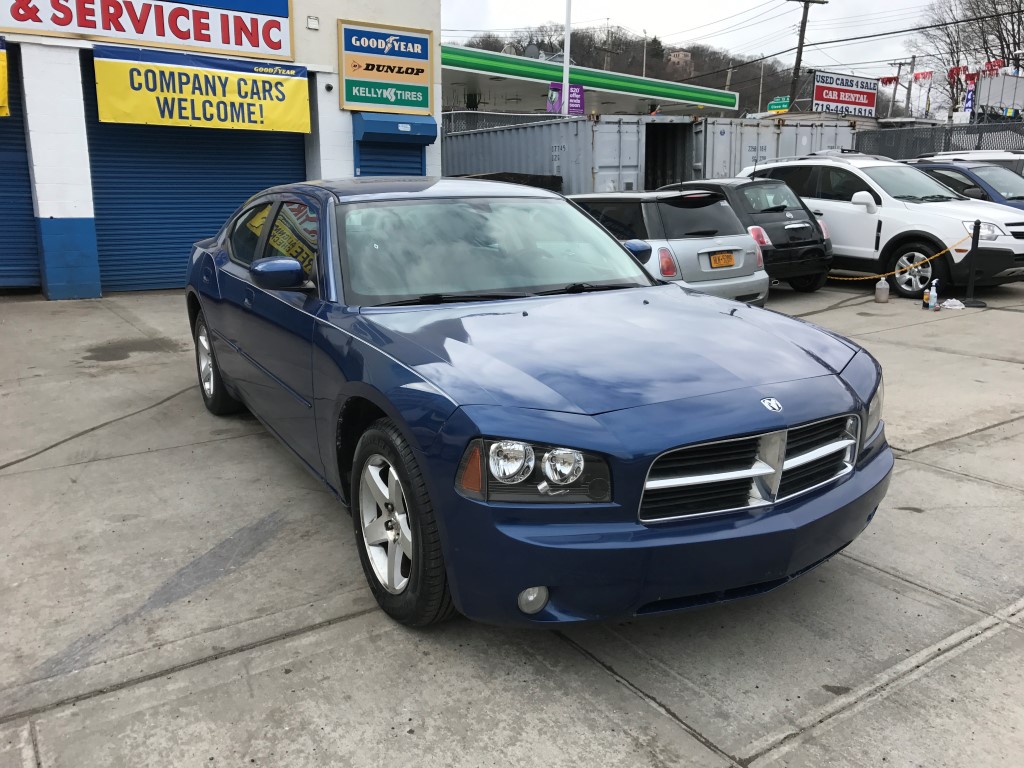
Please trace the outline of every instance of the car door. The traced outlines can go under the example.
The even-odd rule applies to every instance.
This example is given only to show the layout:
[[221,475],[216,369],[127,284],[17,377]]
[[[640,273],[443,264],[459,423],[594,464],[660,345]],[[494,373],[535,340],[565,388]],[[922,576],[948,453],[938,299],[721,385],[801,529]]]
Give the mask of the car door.
[[[817,188],[808,203],[811,208],[822,211],[830,232],[834,253],[838,256],[854,259],[860,262],[875,262],[877,258],[876,242],[880,217],[879,212],[869,213],[864,206],[852,204],[851,199],[856,192],[865,191],[871,194],[878,206],[881,202],[880,197],[864,180],[847,168],[829,165],[818,167]],[[871,269],[875,265],[864,263],[863,269]]]
[[239,347],[242,355],[251,367],[245,384],[248,402],[258,416],[319,474],[324,474],[318,447],[313,407],[312,346],[317,314],[322,306],[319,262],[321,207],[314,199],[285,197],[275,206],[270,227],[263,240],[262,258],[295,258],[303,265],[308,282],[301,289],[281,290],[260,288],[250,278],[243,290],[242,308],[245,315],[239,333]]
[[249,267],[261,252],[273,210],[275,201],[263,198],[244,208],[228,227],[223,248],[217,259],[220,300],[208,303],[205,310],[209,319],[217,361],[223,374],[238,389],[242,399],[248,401],[248,382],[255,378],[251,364],[240,354],[239,341],[247,314],[242,307],[250,282]]

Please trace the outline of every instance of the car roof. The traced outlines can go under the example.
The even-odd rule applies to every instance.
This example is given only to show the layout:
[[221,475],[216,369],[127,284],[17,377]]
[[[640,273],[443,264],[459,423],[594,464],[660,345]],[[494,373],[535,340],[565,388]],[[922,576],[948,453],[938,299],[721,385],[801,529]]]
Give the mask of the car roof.
[[778,184],[785,183],[780,179],[753,177],[731,177],[729,178],[724,178],[701,180],[694,180],[677,183],[689,190],[690,189],[702,185],[715,185],[723,187],[738,187],[747,185],[768,184]]
[[[680,190],[659,190],[661,191],[627,192],[593,193],[569,195],[569,199],[576,201],[598,200],[607,201],[619,200],[624,201],[650,201],[680,197]],[[701,192],[713,194],[721,194],[715,189],[703,189],[699,187],[688,188],[684,191],[690,195]]]
[[475,179],[428,177],[366,177],[311,181],[277,186],[266,190],[262,194],[304,193],[321,195],[325,192],[333,195],[340,203],[370,200],[447,198],[462,197],[503,197],[560,199],[561,195],[544,189],[509,183]]
[[960,157],[979,159],[985,157],[993,157],[1001,159],[1016,159],[1024,155],[1024,150],[1018,149],[1004,150],[1006,149],[984,149],[966,150],[950,150],[939,152],[922,153],[918,158],[948,158],[950,159]]
[[988,162],[961,160],[963,159],[937,159],[919,158],[901,161],[909,165],[928,167],[955,167],[968,169],[986,167],[1001,167]]

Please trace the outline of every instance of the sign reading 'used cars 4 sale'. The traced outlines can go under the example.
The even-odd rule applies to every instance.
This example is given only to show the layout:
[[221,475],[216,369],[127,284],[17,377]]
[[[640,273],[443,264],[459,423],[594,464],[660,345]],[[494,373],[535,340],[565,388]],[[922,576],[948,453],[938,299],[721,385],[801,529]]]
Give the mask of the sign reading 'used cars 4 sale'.
[[342,108],[370,111],[425,115],[432,113],[431,87],[433,55],[432,34],[427,31],[339,21],[339,64],[342,83],[340,98]]
[[292,132],[310,132],[310,119],[307,68],[274,62],[236,61],[196,55],[97,45],[94,51],[98,111],[101,122],[127,123]]
[[194,0],[190,3],[168,0],[0,0],[0,30],[35,35],[64,36],[164,48],[178,48],[237,56],[258,55],[262,58],[293,59],[290,0]]
[[869,117],[875,117],[878,84],[878,80],[824,72],[815,72],[814,93],[812,111],[836,114]]

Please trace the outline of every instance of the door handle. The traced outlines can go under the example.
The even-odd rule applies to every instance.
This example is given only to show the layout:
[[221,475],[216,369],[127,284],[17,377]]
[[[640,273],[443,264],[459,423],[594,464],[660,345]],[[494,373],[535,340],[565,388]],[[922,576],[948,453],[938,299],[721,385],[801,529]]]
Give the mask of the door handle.
[[243,304],[246,309],[253,309],[254,291],[250,289],[246,288],[244,292]]

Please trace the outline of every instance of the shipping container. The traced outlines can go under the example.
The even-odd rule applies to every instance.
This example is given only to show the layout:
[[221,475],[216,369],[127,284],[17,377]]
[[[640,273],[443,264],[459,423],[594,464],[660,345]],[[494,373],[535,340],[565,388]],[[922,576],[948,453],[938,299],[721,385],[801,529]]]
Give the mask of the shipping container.
[[561,176],[562,192],[568,194],[641,190],[662,185],[677,179],[685,170],[689,146],[691,117],[631,116],[602,116],[596,119],[578,118],[445,134],[442,139],[442,170],[447,177],[497,173],[511,173]]
[[742,168],[780,157],[790,157],[806,155],[812,152],[831,149],[853,149],[855,142],[855,130],[852,122],[844,120],[810,121],[719,119],[709,119],[693,125],[693,152],[689,179],[734,177]]

